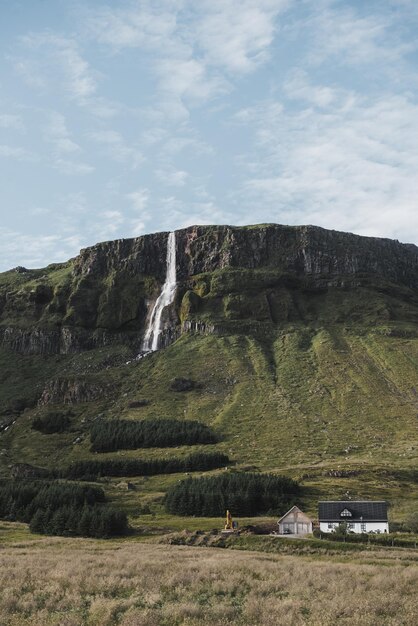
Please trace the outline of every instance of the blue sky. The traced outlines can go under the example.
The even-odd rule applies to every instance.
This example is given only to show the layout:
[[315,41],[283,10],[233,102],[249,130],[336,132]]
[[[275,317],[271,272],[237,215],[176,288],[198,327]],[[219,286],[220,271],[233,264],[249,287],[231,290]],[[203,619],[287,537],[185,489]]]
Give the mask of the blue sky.
[[418,55],[417,50],[418,2],[412,0],[121,0],[117,2],[97,0],[0,0],[0,252],[0,270],[19,265],[35,267],[76,256],[80,248],[104,240],[205,223],[249,224],[263,222],[307,224],[418,243]]

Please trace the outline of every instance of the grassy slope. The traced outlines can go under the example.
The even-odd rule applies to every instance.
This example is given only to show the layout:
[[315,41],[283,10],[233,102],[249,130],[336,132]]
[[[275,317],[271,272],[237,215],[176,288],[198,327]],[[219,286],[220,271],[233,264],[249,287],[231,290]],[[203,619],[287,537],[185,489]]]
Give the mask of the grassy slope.
[[[309,289],[301,282],[287,288],[276,268],[246,270],[229,268],[191,278],[189,286],[196,293],[187,292],[179,309],[182,319],[202,320],[223,328],[223,335],[184,335],[173,345],[136,363],[126,347],[113,346],[68,356],[24,356],[0,348],[0,425],[11,420],[6,408],[23,399],[29,406],[6,431],[0,432],[0,475],[8,475],[10,466],[19,461],[47,467],[61,467],[76,459],[90,458],[88,424],[98,417],[136,419],[166,417],[202,420],[217,429],[223,440],[214,447],[229,454],[237,467],[286,472],[306,485],[303,506],[314,516],[318,498],[386,498],[393,504],[393,517],[400,519],[416,508],[418,496],[416,478],[418,393],[415,388],[418,380],[417,296],[409,289],[377,279],[363,280],[355,289]],[[13,306],[3,312],[2,322],[24,327],[58,325],[69,300],[72,262],[25,273],[7,272],[0,275],[0,296],[13,292]],[[72,431],[61,435],[43,435],[29,428],[35,414],[48,410],[68,410],[63,406],[36,407],[46,381],[55,378],[89,381],[111,386],[109,394],[98,401],[72,405]],[[173,521],[163,514],[161,500],[166,488],[183,476],[173,475],[133,479],[138,490],[129,492],[117,487],[119,479],[110,480],[106,487],[111,497],[125,506],[136,524],[155,525],[153,516],[137,517],[141,506],[149,503],[163,525],[179,529],[180,520]],[[185,446],[172,450],[121,451],[104,456],[145,457],[183,455],[190,452]],[[202,382],[202,388],[184,394],[171,391],[169,382],[178,375]],[[99,319],[117,314],[115,303],[127,298],[123,289],[112,293],[111,306],[99,305]],[[55,294],[47,309],[35,303],[31,294],[45,286]],[[135,309],[130,299],[137,301],[139,291],[131,282],[126,307]],[[100,285],[89,286],[78,297],[95,299]],[[139,409],[129,409],[130,401],[147,398],[149,404]],[[347,477],[336,478],[335,471],[350,473]],[[188,527],[197,528],[193,519]]]
[[[73,459],[90,457],[87,424],[97,415],[138,419],[146,417],[171,417],[201,420],[215,427],[224,439],[215,448],[227,452],[239,467],[255,467],[261,470],[283,471],[302,480],[308,488],[303,505],[314,515],[318,498],[338,499],[348,492],[353,498],[388,498],[393,506],[392,517],[399,519],[416,507],[418,496],[412,469],[416,466],[417,398],[415,392],[418,339],[392,337],[375,329],[359,332],[341,325],[324,328],[294,324],[256,338],[240,335],[224,337],[185,336],[165,350],[128,365],[100,369],[100,365],[109,355],[123,357],[123,349],[103,349],[69,357],[20,357],[2,352],[2,368],[14,368],[10,375],[14,382],[14,391],[6,378],[0,384],[0,392],[11,395],[26,385],[25,394],[41,389],[43,381],[55,375],[87,376],[94,380],[113,382],[115,391],[109,399],[74,406],[73,432],[62,435],[43,435],[30,430],[31,418],[39,409],[27,410],[6,433],[0,434],[0,449],[9,451],[0,458],[4,473],[10,463],[23,461],[43,466],[65,465]],[[161,498],[166,487],[181,476],[173,476],[134,479],[138,490],[126,492],[117,487],[119,479],[110,480],[106,489],[114,499],[127,507],[135,523],[156,524],[180,528],[162,514]],[[203,383],[203,389],[184,393],[170,391],[170,381],[176,376],[186,376]],[[188,450],[184,447],[173,450],[122,451],[103,456],[169,456],[186,454]],[[138,517],[139,507],[147,502],[160,517]],[[353,470],[359,473],[342,479],[327,475],[330,470]],[[149,400],[149,405],[138,409],[128,409],[129,402],[141,398]],[[81,444],[72,444],[79,433],[84,438]]]

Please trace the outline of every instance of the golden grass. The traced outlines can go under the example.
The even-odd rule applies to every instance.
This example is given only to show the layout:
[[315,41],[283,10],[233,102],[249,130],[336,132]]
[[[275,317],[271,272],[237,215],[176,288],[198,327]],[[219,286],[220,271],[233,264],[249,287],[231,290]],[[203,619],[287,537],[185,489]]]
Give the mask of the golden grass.
[[418,564],[407,551],[385,551],[343,556],[337,562],[329,557],[316,560],[312,558],[179,546],[113,542],[108,544],[92,540],[55,538],[0,545],[0,625],[5,626],[111,626],[115,625],[126,626],[297,626],[302,625],[323,626],[346,625],[354,626],[415,625],[418,621],[416,594],[418,582]]

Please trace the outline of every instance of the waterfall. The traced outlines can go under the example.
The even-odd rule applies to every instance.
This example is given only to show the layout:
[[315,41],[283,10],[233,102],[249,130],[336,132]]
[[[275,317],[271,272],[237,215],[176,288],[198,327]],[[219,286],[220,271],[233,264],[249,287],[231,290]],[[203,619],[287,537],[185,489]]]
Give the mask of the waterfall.
[[168,237],[167,244],[166,277],[162,290],[153,307],[146,332],[144,337],[142,350],[146,353],[158,350],[159,339],[161,332],[161,320],[163,309],[173,302],[176,289],[176,243],[175,232],[170,232]]

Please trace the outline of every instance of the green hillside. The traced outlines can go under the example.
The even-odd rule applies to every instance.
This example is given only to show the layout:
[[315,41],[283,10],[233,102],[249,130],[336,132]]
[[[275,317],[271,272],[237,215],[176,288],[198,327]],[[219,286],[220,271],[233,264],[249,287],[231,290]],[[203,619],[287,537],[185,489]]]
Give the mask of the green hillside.
[[[165,328],[172,333],[168,346],[139,360],[135,360],[144,330],[147,302],[157,294],[164,277],[164,254],[157,274],[137,273],[129,284],[129,260],[124,257],[119,276],[115,259],[80,277],[76,270],[91,251],[65,265],[0,275],[1,330],[3,338],[0,354],[0,471],[3,478],[26,470],[15,466],[22,463],[51,470],[66,468],[72,461],[92,458],[141,459],[184,457],[194,451],[221,451],[232,460],[228,471],[244,469],[282,473],[299,480],[304,487],[302,505],[314,515],[317,500],[346,497],[390,500],[392,519],[399,521],[416,509],[418,500],[417,475],[418,375],[418,292],[412,281],[418,276],[408,247],[402,278],[386,275],[387,242],[382,248],[382,271],[341,273],[341,269],[309,273],[280,265],[276,259],[261,262],[261,267],[227,266],[180,276],[175,303],[165,315]],[[218,444],[125,450],[98,454],[90,452],[90,424],[119,418],[133,420],[172,418],[207,423],[218,435]],[[120,478],[101,478],[109,498],[126,508],[134,525],[180,527],[187,522],[170,518],[163,511],[162,498],[167,487],[185,474],[129,477],[135,489],[124,490]],[[71,422],[66,432],[45,434],[31,428],[34,417],[66,415]],[[184,378],[190,387],[179,391],[173,381]],[[203,232],[203,247],[214,234],[209,229]],[[361,256],[362,237],[354,240]],[[63,343],[63,335],[72,337],[70,343]],[[394,255],[393,265],[404,266]],[[328,235],[320,246],[330,246]],[[188,527],[200,527],[192,519]],[[115,252],[106,251],[106,260]],[[378,251],[379,240],[372,240]]]

